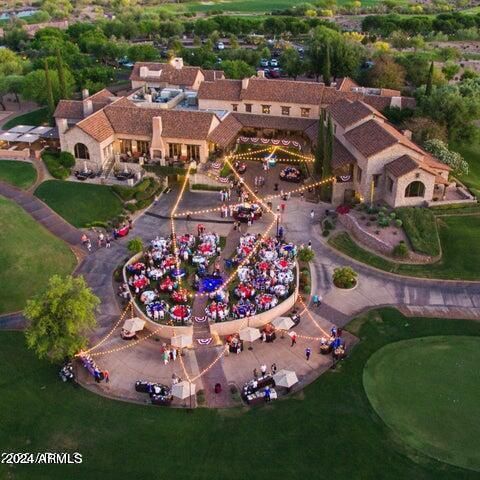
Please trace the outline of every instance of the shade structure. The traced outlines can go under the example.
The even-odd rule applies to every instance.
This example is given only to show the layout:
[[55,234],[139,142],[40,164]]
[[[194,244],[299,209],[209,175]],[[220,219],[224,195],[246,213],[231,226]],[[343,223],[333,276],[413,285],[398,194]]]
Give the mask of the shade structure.
[[274,380],[276,385],[288,388],[299,382],[296,374],[294,371],[284,370],[280,370],[280,371],[276,373],[273,377]]
[[18,125],[14,127],[13,126],[10,130],[9,128],[9,132],[23,134],[29,132],[35,128],[35,126],[25,125]]
[[30,144],[36,142],[39,138],[39,136],[33,134],[27,133],[20,136],[20,137],[16,139],[16,141],[21,142],[29,143]]
[[251,327],[247,327],[239,331],[239,333],[240,339],[244,341],[252,342],[256,340],[261,337],[261,334],[259,330],[255,328]]
[[294,327],[294,322],[288,317],[278,317],[272,321],[272,323],[276,329],[283,330],[289,330],[293,325]]
[[135,317],[130,319],[126,320],[123,326],[124,329],[130,332],[135,332],[143,330],[143,329],[145,325],[145,321],[137,317]]
[[171,338],[171,345],[178,348],[184,348],[189,346],[192,345],[193,341],[192,336],[188,335],[179,335]]
[[12,132],[1,132],[0,135],[0,140],[3,141],[8,141],[6,142],[14,141],[21,136],[21,134]]
[[30,131],[29,133],[41,136],[45,135],[52,130],[53,130],[53,127],[47,126],[38,126]]
[[189,397],[195,394],[196,388],[195,384],[192,383],[187,381],[182,381],[172,386],[172,395],[177,398],[182,399],[188,398]]

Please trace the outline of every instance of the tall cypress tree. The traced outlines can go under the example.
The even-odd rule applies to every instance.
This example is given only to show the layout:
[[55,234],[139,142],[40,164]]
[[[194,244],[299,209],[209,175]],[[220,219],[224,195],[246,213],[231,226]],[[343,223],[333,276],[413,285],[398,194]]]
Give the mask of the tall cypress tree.
[[[325,132],[324,145],[324,154],[322,170],[322,180],[329,178],[332,174],[332,169],[333,147],[334,133],[333,124],[330,114],[327,121],[327,127]],[[322,185],[321,192],[321,196],[322,200],[327,201],[331,201],[332,187],[331,183],[327,183],[329,184]]]
[[67,93],[65,77],[63,61],[61,55],[60,51],[57,47],[56,53],[57,61],[57,69],[59,82],[59,86],[60,98],[62,99],[66,99],[67,97]]
[[45,69],[45,73],[47,96],[47,103],[50,116],[53,115],[55,107],[54,100],[52,85],[50,75],[48,64],[46,58],[44,63]]
[[432,60],[430,67],[427,80],[426,88],[425,92],[426,96],[430,96],[432,92],[433,86],[433,85],[434,64]]
[[329,43],[328,42],[325,44],[325,48],[322,69],[322,75],[325,85],[330,86],[331,72],[331,48]]
[[320,109],[319,125],[318,130],[318,136],[316,152],[314,166],[314,173],[319,176],[322,174],[325,151],[325,137],[324,114],[324,110]]

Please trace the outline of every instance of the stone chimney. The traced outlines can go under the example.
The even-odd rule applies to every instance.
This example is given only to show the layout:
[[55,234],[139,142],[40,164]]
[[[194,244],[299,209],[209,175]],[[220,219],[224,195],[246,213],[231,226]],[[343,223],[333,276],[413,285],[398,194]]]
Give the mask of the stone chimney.
[[144,96],[145,100],[147,103],[151,103],[152,101],[152,95],[148,93],[147,92]]
[[404,136],[410,140],[412,139],[412,131],[411,131],[407,129],[403,130],[401,132]]
[[66,118],[56,118],[56,123],[58,130],[59,134],[62,134],[66,132],[68,128],[68,123]]
[[89,90],[85,88],[85,89],[82,90],[82,99],[84,100],[88,98],[89,96]]
[[157,117],[153,117],[152,122],[152,149],[156,146],[161,142],[161,138],[163,130],[162,118],[159,116]]
[[263,70],[258,70],[257,73],[257,77],[260,78],[265,79],[265,71]]
[[184,65],[183,58],[179,57],[176,57],[172,59],[170,63],[173,66],[177,69],[182,69]]
[[87,117],[93,113],[93,105],[92,101],[88,99],[83,101],[83,111],[84,117]]
[[139,74],[141,78],[144,78],[149,76],[149,70],[147,66],[141,66],[139,70]]
[[250,79],[248,78],[243,78],[242,81],[242,90],[246,90],[248,88],[249,82]]

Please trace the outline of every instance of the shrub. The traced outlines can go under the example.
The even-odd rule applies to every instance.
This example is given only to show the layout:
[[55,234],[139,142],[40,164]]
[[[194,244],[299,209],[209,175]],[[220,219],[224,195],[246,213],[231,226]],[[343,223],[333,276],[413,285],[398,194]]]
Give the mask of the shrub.
[[335,227],[332,221],[328,219],[325,219],[323,226],[325,230],[331,230],[335,228]]
[[394,212],[392,212],[389,214],[389,218],[392,220],[394,220],[396,217],[396,213]]
[[44,162],[50,175],[56,179],[64,180],[69,177],[70,171],[60,164],[58,156],[54,154],[47,153],[42,154],[42,159]]
[[191,190],[195,190],[214,191],[220,191],[226,187],[218,186],[217,186],[202,184],[192,184],[191,186]]
[[404,207],[397,210],[398,216],[402,221],[404,229],[409,239],[414,250],[420,253],[432,256],[436,256],[440,254],[440,245],[435,217],[432,211],[427,208]]
[[357,278],[358,274],[350,267],[346,266],[347,267],[338,267],[334,269],[333,277],[333,281],[334,285],[340,288],[346,288],[344,289],[352,288],[357,284]]
[[315,256],[315,254],[312,249],[306,247],[299,249],[298,256],[299,260],[303,262],[310,262]]
[[403,224],[402,220],[400,219],[396,219],[395,222],[396,227],[401,228]]
[[377,224],[381,227],[384,228],[388,227],[390,223],[390,219],[387,217],[379,217]]
[[322,232],[322,236],[325,237],[327,237],[330,233],[331,232],[327,229],[324,229]]
[[60,153],[59,158],[59,163],[64,167],[68,169],[71,169],[75,164],[75,157],[69,152],[64,151]]
[[392,252],[393,256],[397,257],[398,258],[404,258],[408,257],[409,251],[407,246],[405,242],[401,241],[393,248]]
[[139,237],[135,237],[128,242],[127,247],[130,253],[136,254],[142,252],[144,247],[142,239]]

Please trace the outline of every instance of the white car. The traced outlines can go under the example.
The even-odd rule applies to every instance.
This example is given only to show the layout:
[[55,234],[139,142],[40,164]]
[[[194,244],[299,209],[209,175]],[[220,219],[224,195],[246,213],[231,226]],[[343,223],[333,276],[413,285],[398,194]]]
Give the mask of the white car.
[[217,49],[220,50],[224,50],[225,48],[225,46],[223,42],[218,42],[217,45]]
[[271,59],[269,63],[270,67],[278,67],[278,60],[276,59]]

